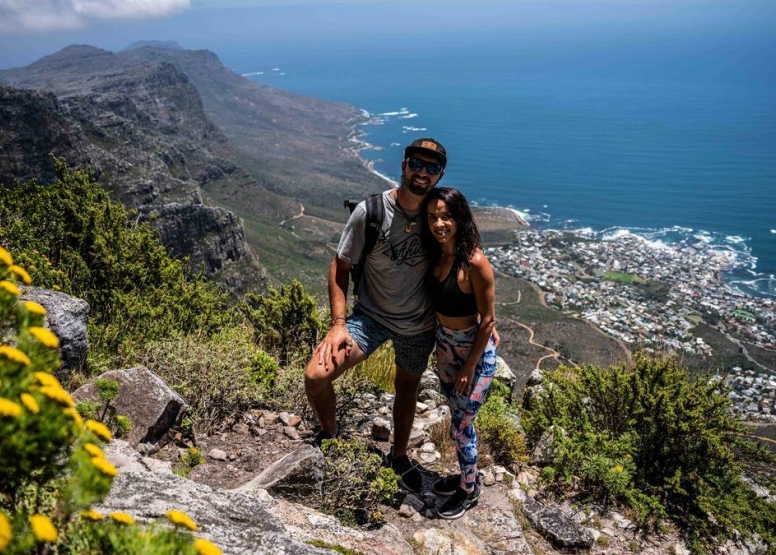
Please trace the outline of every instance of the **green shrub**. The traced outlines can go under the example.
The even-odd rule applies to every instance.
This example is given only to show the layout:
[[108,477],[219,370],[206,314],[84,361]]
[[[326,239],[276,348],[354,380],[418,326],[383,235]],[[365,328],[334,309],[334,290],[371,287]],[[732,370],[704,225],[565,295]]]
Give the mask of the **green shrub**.
[[251,330],[245,325],[236,325],[232,328],[213,334],[201,332],[176,336],[149,344],[136,360],[158,375],[190,404],[192,411],[191,418],[198,429],[205,431],[230,424],[234,418],[241,416],[246,410],[263,404],[277,395],[276,391],[267,388],[275,381],[275,376],[270,375],[271,366],[267,361],[265,354],[253,344]]
[[[0,246],[0,412],[0,552],[16,555],[39,553],[98,555],[105,553],[183,554],[220,553],[218,548],[203,540],[196,540],[185,530],[154,525],[145,530],[134,525],[130,516],[122,513],[111,514],[109,521],[89,508],[107,495],[117,470],[105,457],[100,445],[111,439],[111,433],[105,425],[94,420],[83,422],[72,399],[52,373],[59,366],[58,337],[42,326],[46,311],[42,306],[32,301],[20,302],[18,282],[30,283],[30,275],[14,263],[10,253]],[[182,512],[168,518],[175,524],[193,530],[197,527]]]
[[555,434],[556,459],[544,478],[552,481],[561,493],[573,484],[601,502],[623,504],[631,507],[642,524],[656,524],[666,515],[686,528],[697,545],[724,537],[735,529],[745,533],[756,531],[773,545],[776,522],[776,508],[758,498],[740,481],[741,467],[732,448],[742,427],[730,412],[730,402],[718,382],[701,379],[695,379],[672,358],[637,354],[630,364],[603,369],[598,367],[561,368],[546,375],[545,388],[534,409],[525,414],[522,421],[530,437],[535,440],[552,425],[563,432]]
[[512,405],[510,392],[508,388],[494,379],[492,383],[488,398],[481,408],[477,415],[475,426],[483,451],[489,453],[494,461],[509,468],[516,468],[519,463],[524,463],[528,461],[525,439],[518,425],[518,409]]
[[345,525],[360,524],[376,524],[384,521],[384,517],[379,508],[381,503],[390,502],[399,491],[398,478],[392,470],[382,466],[382,455],[368,451],[367,447],[357,441],[339,440],[324,440],[322,447],[324,458],[323,500],[321,510],[337,516]]
[[181,466],[173,471],[183,477],[187,477],[195,467],[205,462],[205,459],[198,448],[190,447],[180,458]]
[[315,296],[306,293],[301,283],[295,280],[289,285],[283,285],[278,289],[270,287],[265,295],[249,293],[241,307],[254,329],[255,340],[263,349],[277,357],[280,364],[284,366],[288,364],[293,353],[300,352],[309,357],[320,336],[322,325]]
[[94,386],[98,391],[100,398],[100,402],[85,400],[80,401],[76,404],[75,408],[79,413],[83,417],[96,420],[106,425],[116,437],[125,437],[131,430],[131,424],[128,417],[117,414],[115,408],[110,402],[119,394],[119,386],[118,381],[101,378],[94,380]]
[[29,272],[39,286],[60,290],[87,300],[90,306],[89,332],[90,346],[88,363],[96,371],[122,365],[133,353],[147,342],[167,337],[174,333],[203,329],[211,330],[232,322],[233,317],[225,306],[226,297],[217,287],[200,276],[188,279],[183,262],[171,258],[160,243],[156,232],[148,223],[138,223],[136,214],[129,213],[120,203],[113,202],[87,171],[68,169],[62,160],[56,160],[58,179],[47,187],[32,181],[12,187],[0,187],[0,243],[22,253],[18,258],[29,264]]

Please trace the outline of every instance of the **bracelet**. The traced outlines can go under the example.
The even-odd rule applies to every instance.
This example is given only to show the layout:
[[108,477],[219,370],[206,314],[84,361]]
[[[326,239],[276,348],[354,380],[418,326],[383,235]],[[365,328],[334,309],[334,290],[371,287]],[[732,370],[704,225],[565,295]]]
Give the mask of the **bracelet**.
[[335,325],[336,321],[340,320],[343,321],[343,326],[345,321],[346,323],[346,319],[345,317],[341,317],[337,316],[339,317],[332,317],[330,322],[332,326]]

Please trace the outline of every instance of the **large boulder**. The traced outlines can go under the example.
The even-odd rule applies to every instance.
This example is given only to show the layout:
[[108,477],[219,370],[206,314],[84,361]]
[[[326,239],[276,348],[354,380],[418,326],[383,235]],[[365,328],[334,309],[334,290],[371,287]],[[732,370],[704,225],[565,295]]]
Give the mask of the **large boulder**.
[[168,473],[124,470],[114,481],[109,496],[94,508],[101,513],[126,512],[140,522],[148,522],[159,519],[164,520],[168,510],[174,509],[186,512],[201,529],[195,535],[208,539],[223,549],[224,554],[243,555],[273,555],[322,554],[331,552],[315,548],[291,537],[278,519],[271,515],[259,499],[244,493],[217,489]]
[[60,351],[62,359],[62,365],[54,374],[63,382],[68,381],[72,373],[83,369],[86,358],[88,346],[87,331],[87,321],[90,309],[88,303],[81,299],[59,292],[32,286],[24,286],[21,299],[37,302],[47,310],[45,326],[57,335],[60,340]]
[[[165,435],[171,426],[176,423],[188,406],[182,397],[170,389],[161,378],[143,366],[133,368],[108,371],[97,377],[117,381],[119,386],[118,396],[111,401],[117,413],[128,417],[132,427],[127,439],[134,448],[142,444],[156,445]],[[89,383],[74,391],[73,398],[77,401],[85,400],[100,401],[99,392],[93,383]]]
[[253,479],[235,490],[248,493],[266,490],[271,494],[288,500],[310,504],[315,506],[320,502],[322,495],[323,469],[324,463],[322,452],[318,449],[310,445],[305,445],[278,460]]

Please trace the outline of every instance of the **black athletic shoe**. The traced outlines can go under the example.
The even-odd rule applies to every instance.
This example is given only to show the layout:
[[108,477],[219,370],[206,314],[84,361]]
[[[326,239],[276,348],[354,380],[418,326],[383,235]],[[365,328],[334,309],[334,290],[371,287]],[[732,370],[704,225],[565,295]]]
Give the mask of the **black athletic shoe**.
[[477,504],[480,493],[479,485],[475,484],[473,492],[467,492],[460,488],[440,507],[438,514],[440,518],[449,520],[456,519],[464,515],[466,511]]
[[391,452],[389,458],[390,466],[399,477],[399,485],[406,490],[416,493],[420,493],[422,486],[422,477],[416,465],[405,455],[394,458]]
[[435,482],[432,487],[434,493],[440,496],[449,496],[454,494],[459,489],[461,481],[461,477],[459,473],[454,475],[450,475]]

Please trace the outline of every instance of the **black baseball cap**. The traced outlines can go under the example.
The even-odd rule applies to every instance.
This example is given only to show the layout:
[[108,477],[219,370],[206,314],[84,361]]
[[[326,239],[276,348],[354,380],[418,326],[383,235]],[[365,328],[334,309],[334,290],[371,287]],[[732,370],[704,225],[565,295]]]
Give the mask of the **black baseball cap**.
[[443,168],[447,165],[447,159],[446,150],[444,146],[433,138],[421,138],[414,141],[404,149],[404,159],[411,157],[414,153],[420,153],[430,155],[436,157],[440,162]]

